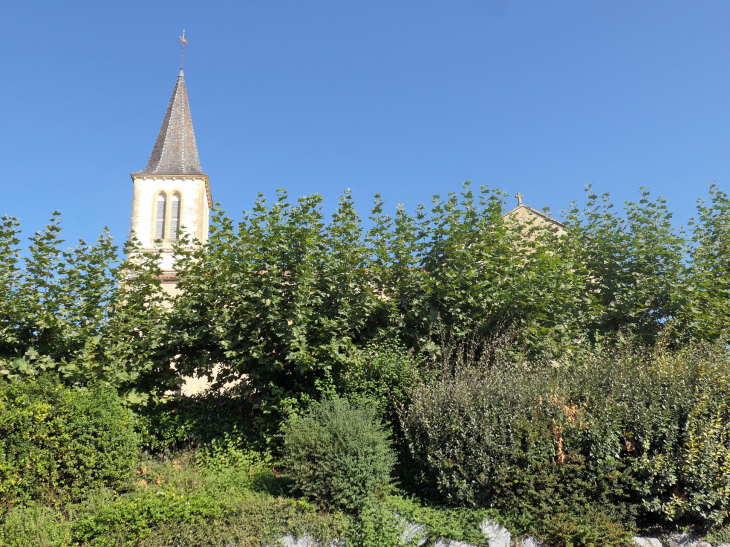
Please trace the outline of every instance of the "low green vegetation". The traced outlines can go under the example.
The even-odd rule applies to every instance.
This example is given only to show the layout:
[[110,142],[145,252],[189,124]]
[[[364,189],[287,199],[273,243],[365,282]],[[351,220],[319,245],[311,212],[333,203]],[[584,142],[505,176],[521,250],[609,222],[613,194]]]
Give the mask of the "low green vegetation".
[[78,501],[97,488],[121,489],[128,486],[132,477],[133,469],[139,458],[140,442],[134,430],[134,418],[132,412],[122,404],[115,391],[103,387],[93,386],[85,391],[76,391],[63,386],[52,374],[17,382],[0,384],[0,499],[17,503],[26,503],[32,500]]
[[[156,256],[136,253],[134,260],[120,260],[109,236],[63,251],[58,216],[21,251],[17,219],[0,221],[0,545],[14,546],[262,546],[287,535],[345,539],[354,547],[400,545],[406,521],[426,526],[418,530],[431,544],[442,537],[481,545],[484,518],[506,526],[513,534],[540,537],[547,547],[624,546],[632,535],[691,531],[719,543],[730,537],[730,289],[730,199],[713,186],[687,231],[673,227],[666,203],[645,193],[620,214],[589,189],[587,205],[566,211],[564,230],[538,220],[519,223],[504,218],[504,194],[485,188],[476,193],[468,188],[410,214],[400,207],[390,218],[377,197],[366,229],[346,193],[329,223],[323,217],[319,195],[290,202],[283,191],[271,205],[261,197],[238,224],[217,210],[207,245],[177,247],[180,293],[165,307]],[[210,391],[189,398],[177,394],[181,376],[210,376],[219,372]]]
[[220,461],[213,471],[198,462],[194,454],[185,452],[170,460],[139,460],[134,479],[121,491],[99,488],[79,502],[61,505],[26,504],[12,507],[5,516],[0,531],[1,544],[11,546],[52,545],[90,545],[94,546],[127,545],[161,546],[166,545],[224,545],[231,544],[257,546],[287,534],[302,535],[309,532],[325,539],[341,536],[349,526],[346,517],[317,511],[309,504],[268,494],[262,485],[268,482],[269,469],[257,465],[242,467]]
[[678,523],[709,530],[724,525],[730,505],[730,358],[725,344],[689,344],[676,351],[663,346],[643,347],[627,341],[605,349],[577,352],[560,361],[523,361],[499,347],[461,347],[444,364],[447,373],[412,390],[412,403],[403,412],[403,424],[419,469],[422,488],[429,488],[434,496],[447,504],[493,507],[540,537],[550,537],[550,519],[571,517],[583,522],[597,515],[627,528],[659,529]]
[[312,405],[307,415],[293,418],[283,429],[283,448],[282,461],[283,469],[290,478],[297,492],[302,494],[304,498],[325,508],[356,513],[373,493],[386,488],[391,484],[390,476],[395,460],[395,454],[390,445],[388,434],[376,419],[375,414],[365,401],[353,405],[345,399],[335,398]]

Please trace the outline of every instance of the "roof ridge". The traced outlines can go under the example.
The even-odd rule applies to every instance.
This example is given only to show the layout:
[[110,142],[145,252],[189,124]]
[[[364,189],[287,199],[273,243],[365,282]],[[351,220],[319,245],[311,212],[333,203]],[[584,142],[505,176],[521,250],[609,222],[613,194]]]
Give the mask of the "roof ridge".
[[516,207],[502,215],[503,217],[507,217],[521,209],[525,209],[561,227],[566,227],[563,223],[539,210],[527,205],[523,203],[519,203]]

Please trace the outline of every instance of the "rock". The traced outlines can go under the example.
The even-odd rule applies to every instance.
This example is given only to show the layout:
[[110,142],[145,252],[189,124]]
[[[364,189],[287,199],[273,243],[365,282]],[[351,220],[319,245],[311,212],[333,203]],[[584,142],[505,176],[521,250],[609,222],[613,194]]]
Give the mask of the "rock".
[[696,536],[688,534],[673,534],[667,538],[668,547],[712,547],[710,543],[703,540],[699,540]]
[[528,536],[521,540],[520,547],[544,547],[544,543],[542,541],[532,537]]
[[[289,535],[282,538],[278,541],[277,545],[281,547],[325,547],[315,539],[308,535],[301,537],[296,537]],[[347,547],[347,542],[343,539],[333,539],[326,547]]]
[[667,542],[669,547],[689,547],[693,540],[688,534],[673,534],[667,538]]
[[661,542],[658,538],[637,537],[633,537],[632,540],[634,544],[640,547],[663,547]]
[[417,541],[417,545],[420,546],[424,545],[427,541],[428,527],[425,525],[414,523],[402,518],[397,514],[403,527],[403,531],[401,537],[401,543],[406,544],[415,540]]
[[319,547],[317,542],[309,535],[299,538],[295,537],[291,535],[288,535],[280,540],[280,545],[283,547]]
[[[396,515],[400,520],[403,530],[401,537],[401,543],[406,544],[416,539],[418,546],[424,546],[428,541],[428,526],[411,522]],[[444,539],[440,538],[433,543],[434,547],[476,547],[476,546],[455,540]]]
[[510,547],[511,541],[511,535],[509,531],[499,523],[486,519],[481,523],[480,528],[487,540],[489,547]]

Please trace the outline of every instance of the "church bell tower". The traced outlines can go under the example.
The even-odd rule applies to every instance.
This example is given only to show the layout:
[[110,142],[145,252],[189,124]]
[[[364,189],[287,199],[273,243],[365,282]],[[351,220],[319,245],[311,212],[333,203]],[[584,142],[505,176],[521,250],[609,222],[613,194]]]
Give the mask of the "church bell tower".
[[201,169],[193,129],[183,69],[181,68],[160,130],[146,168],[131,174],[134,188],[131,222],[131,229],[145,251],[161,251],[162,256],[161,267],[167,276],[174,273],[172,247],[185,231],[194,240],[203,243],[207,241],[210,210],[212,206],[212,200],[208,175],[204,174]]

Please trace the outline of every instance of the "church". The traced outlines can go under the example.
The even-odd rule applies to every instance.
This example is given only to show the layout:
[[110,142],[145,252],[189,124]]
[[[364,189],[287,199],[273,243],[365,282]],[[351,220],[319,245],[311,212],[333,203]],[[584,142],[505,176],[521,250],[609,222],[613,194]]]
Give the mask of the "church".
[[[141,244],[143,251],[161,252],[162,285],[170,295],[175,293],[175,269],[172,252],[173,245],[180,239],[181,229],[186,230],[193,240],[203,243],[207,242],[210,212],[213,204],[209,178],[201,169],[193,128],[183,68],[181,68],[158,135],[146,168],[131,174],[133,185],[133,196],[131,222],[131,231]],[[522,194],[517,194],[518,205],[503,216],[519,222],[533,221],[552,224],[562,232],[564,225],[540,211],[522,203]]]
[[[181,68],[158,135],[146,168],[131,174],[133,189],[131,231],[140,243],[143,252],[159,252],[161,256],[162,286],[168,295],[174,296],[178,291],[172,250],[185,229],[193,242],[207,243],[210,213],[213,203],[209,178],[201,169],[194,133],[183,68]],[[522,195],[517,193],[518,205],[505,214],[504,218],[525,223],[532,221],[552,224],[562,231],[563,225],[545,214],[522,203]],[[211,383],[206,377],[196,378],[183,377],[184,382],[179,393],[192,395],[205,391]]]
[[181,229],[186,230],[192,239],[203,243],[207,241],[210,211],[213,204],[209,178],[201,168],[193,128],[183,68],[181,68],[156,141],[145,169],[131,174],[133,189],[131,231],[139,241],[144,251],[160,251],[164,286],[170,293],[174,286],[174,268],[172,248],[181,236]]

